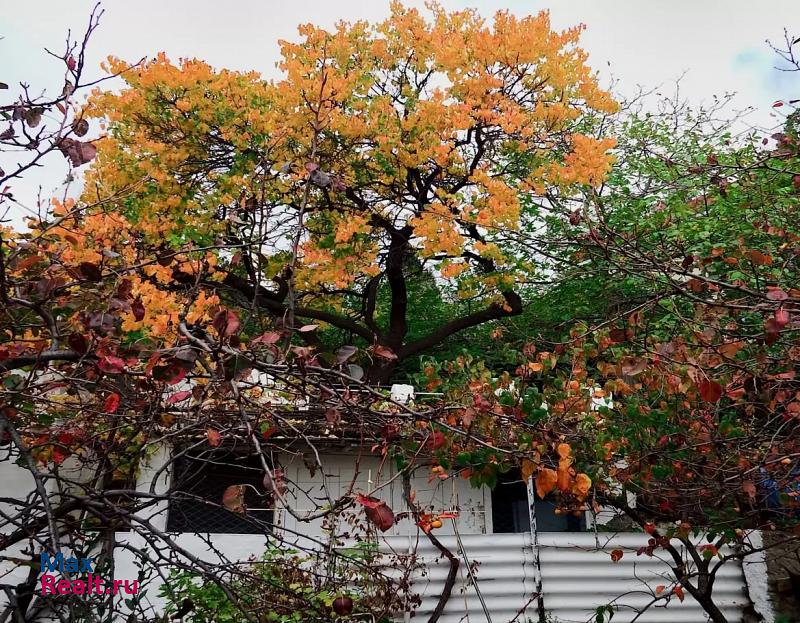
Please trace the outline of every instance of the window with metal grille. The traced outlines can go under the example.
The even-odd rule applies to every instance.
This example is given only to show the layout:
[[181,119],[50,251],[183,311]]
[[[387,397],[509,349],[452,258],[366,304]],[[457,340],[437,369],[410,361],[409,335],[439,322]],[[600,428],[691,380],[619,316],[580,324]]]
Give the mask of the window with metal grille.
[[[496,486],[491,493],[493,533],[512,533],[527,532],[531,530],[530,521],[528,491],[526,483],[522,479],[519,470],[511,470],[505,474],[500,475]],[[564,514],[556,514],[556,505],[550,495],[543,499],[536,496],[535,503],[535,513],[538,532],[579,532],[585,530],[585,520],[583,516],[577,517],[570,513]]]
[[[174,461],[172,494],[167,521],[167,530],[173,532],[225,533],[236,534],[259,534],[269,530],[273,520],[273,511],[268,497],[259,493],[264,491],[263,479],[264,473],[260,458],[256,456],[246,456],[232,451],[219,450],[215,451],[181,456]],[[223,493],[230,485],[250,485],[245,487],[245,502],[247,514],[243,515],[229,511],[222,506]],[[188,499],[180,493],[189,494],[202,499]]]

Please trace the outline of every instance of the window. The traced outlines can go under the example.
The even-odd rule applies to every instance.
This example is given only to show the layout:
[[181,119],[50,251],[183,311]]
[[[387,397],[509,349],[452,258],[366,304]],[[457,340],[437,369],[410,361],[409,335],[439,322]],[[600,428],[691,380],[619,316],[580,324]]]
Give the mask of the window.
[[[259,456],[247,456],[231,451],[216,451],[180,456],[175,460],[172,493],[186,493],[207,500],[214,504],[207,504],[201,501],[174,496],[170,502],[166,530],[173,532],[225,533],[238,534],[260,534],[268,530],[273,520],[273,511],[270,500],[260,493],[264,491],[263,478],[264,473]],[[245,488],[245,501],[248,511],[246,516],[231,512],[221,506],[223,494],[227,487],[240,484],[249,486]]]
[[[492,492],[492,520],[494,533],[514,533],[531,531],[530,523],[529,506],[527,485],[521,478],[519,470],[513,470],[499,476],[497,485]],[[536,496],[535,503],[535,513],[538,532],[577,532],[585,530],[585,520],[582,513],[580,517],[569,514],[556,514],[556,505],[549,495],[544,500]]]
[[491,499],[492,503],[492,520],[494,533],[517,533],[530,531],[530,522],[527,486],[521,479],[519,471],[513,470],[505,474],[500,475],[498,482],[492,493]]

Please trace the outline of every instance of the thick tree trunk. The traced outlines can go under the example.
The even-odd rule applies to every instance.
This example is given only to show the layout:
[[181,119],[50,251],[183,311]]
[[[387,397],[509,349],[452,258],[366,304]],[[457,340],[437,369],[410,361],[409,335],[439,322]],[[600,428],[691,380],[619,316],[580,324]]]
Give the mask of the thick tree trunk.
[[376,358],[373,363],[366,372],[366,381],[372,385],[389,385],[399,362],[398,360],[389,360]]
[[695,598],[708,615],[713,623],[728,623],[727,619],[714,602],[710,595],[697,596],[696,594]]
[[[716,604],[712,596],[713,578],[709,573],[707,562],[705,567],[701,567],[699,559],[695,556],[700,572],[694,585],[686,576],[686,570],[679,551],[669,543],[665,548],[672,558],[674,563],[671,567],[675,578],[681,585],[700,605],[713,623],[728,623],[728,620]],[[623,512],[639,526],[643,527],[647,522],[637,509],[629,505],[625,497],[605,497],[602,501]],[[649,533],[658,540],[663,536],[657,531]],[[684,545],[687,549],[694,546],[686,539]]]

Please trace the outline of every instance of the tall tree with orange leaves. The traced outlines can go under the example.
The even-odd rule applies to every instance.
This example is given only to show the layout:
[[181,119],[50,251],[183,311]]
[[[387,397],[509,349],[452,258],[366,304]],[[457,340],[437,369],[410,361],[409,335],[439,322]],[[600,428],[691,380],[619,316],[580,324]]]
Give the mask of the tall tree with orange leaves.
[[[123,76],[128,85],[119,92],[97,92],[85,113],[108,124],[76,211],[48,234],[66,268],[89,264],[103,274],[109,271],[132,278],[132,296],[141,306],[123,315],[123,329],[131,336],[170,341],[181,321],[204,322],[221,302],[238,309],[252,337],[274,328],[317,345],[316,325],[338,328],[364,349],[369,380],[387,382],[398,362],[421,353],[464,329],[522,312],[529,284],[558,261],[535,253],[549,205],[543,198],[599,184],[610,166],[613,140],[591,138],[591,122],[616,108],[586,64],[586,55],[577,45],[581,28],[553,32],[547,13],[521,19],[501,11],[487,24],[472,10],[449,13],[434,4],[428,17],[394,2],[389,19],[377,25],[339,23],[333,31],[303,25],[300,43],[281,42],[283,78],[269,83],[253,73],[216,71],[201,61],[184,60],[176,66],[162,55]],[[420,268],[435,276],[442,289],[469,302],[469,310],[409,336],[409,319],[419,312],[409,296],[409,273]],[[111,59],[110,71],[123,71],[125,63]]]

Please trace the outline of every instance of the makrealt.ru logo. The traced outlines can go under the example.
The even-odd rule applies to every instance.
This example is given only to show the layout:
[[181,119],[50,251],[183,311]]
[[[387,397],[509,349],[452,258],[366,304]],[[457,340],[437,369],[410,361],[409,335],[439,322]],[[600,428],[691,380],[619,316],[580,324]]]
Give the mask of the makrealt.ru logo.
[[42,572],[46,569],[51,572],[58,571],[61,573],[93,573],[94,558],[82,558],[70,557],[65,559],[63,553],[59,552],[55,557],[51,557],[43,551],[40,556],[40,561]]
[[[94,558],[77,558],[72,556],[66,558],[59,552],[54,558],[43,552],[40,556],[40,563],[42,572],[41,581],[41,595],[60,594],[90,595],[95,594],[119,594],[123,590],[130,595],[138,593],[138,581],[120,580],[116,579],[109,581],[106,588],[106,581],[94,574]],[[73,580],[59,579],[47,571],[63,574],[86,574],[86,578]]]

